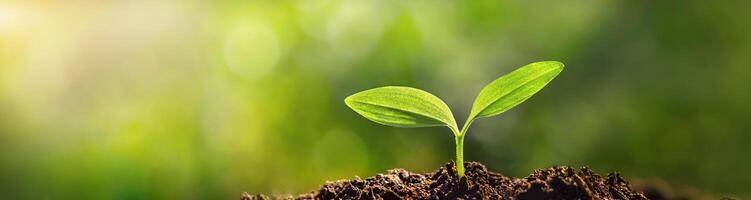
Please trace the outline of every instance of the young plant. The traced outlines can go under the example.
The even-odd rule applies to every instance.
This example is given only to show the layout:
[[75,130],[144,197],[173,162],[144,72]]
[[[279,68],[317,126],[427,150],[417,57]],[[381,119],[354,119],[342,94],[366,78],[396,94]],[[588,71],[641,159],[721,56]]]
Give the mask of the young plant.
[[408,87],[388,86],[371,89],[354,94],[345,99],[345,103],[356,112],[366,118],[378,123],[391,126],[409,128],[420,127],[446,126],[454,133],[456,145],[456,162],[458,177],[464,177],[463,148],[463,141],[468,129],[475,119],[498,115],[525,101],[541,89],[562,71],[564,67],[562,63],[554,61],[546,61],[532,63],[522,67],[493,81],[482,89],[476,99],[469,115],[463,126],[459,129],[450,109],[440,98],[422,90]]

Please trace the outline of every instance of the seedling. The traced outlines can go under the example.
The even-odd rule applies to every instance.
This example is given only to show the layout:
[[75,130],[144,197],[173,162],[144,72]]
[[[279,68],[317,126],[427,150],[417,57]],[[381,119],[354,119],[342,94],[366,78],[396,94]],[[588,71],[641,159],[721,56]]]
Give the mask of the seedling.
[[456,162],[458,177],[464,177],[463,148],[463,141],[468,129],[474,120],[485,117],[496,116],[523,102],[540,90],[563,70],[564,64],[554,61],[545,61],[528,64],[493,81],[481,90],[474,103],[468,118],[460,130],[450,109],[441,99],[425,91],[410,87],[388,86],[371,89],[354,94],[345,99],[345,103],[356,112],[366,118],[378,123],[390,126],[411,128],[420,127],[446,126],[451,129],[455,137],[456,147]]

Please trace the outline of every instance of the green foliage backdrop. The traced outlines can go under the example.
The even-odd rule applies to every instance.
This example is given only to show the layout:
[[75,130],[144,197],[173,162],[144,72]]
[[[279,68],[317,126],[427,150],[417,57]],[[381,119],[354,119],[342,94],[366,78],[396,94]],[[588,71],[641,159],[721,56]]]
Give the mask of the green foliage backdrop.
[[384,85],[400,85],[424,89],[444,99],[458,119],[465,119],[474,98],[484,85],[503,74],[533,61],[556,60],[566,64],[565,73],[529,100],[498,117],[475,123],[465,141],[465,160],[477,160],[504,174],[523,177],[534,169],[556,165],[589,166],[600,172],[621,171],[630,179],[655,179],[712,193],[748,197],[751,180],[751,122],[751,71],[748,60],[751,49],[751,22],[747,15],[751,5],[746,1],[632,1],[600,0],[555,1],[367,1],[353,0],[245,1],[203,2],[192,1],[58,2],[9,1],[0,2],[0,197],[4,199],[237,199],[241,193],[292,194],[310,191],[326,180],[369,176],[396,167],[423,172],[432,171],[453,158],[455,142],[446,128],[399,129],[372,123],[348,109],[342,99],[356,92]]

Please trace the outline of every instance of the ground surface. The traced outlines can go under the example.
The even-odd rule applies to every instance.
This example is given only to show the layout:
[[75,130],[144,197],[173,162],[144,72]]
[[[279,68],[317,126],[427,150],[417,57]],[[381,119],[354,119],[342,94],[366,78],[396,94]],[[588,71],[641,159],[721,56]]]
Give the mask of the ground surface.
[[[634,192],[626,181],[617,173],[612,173],[603,178],[587,168],[578,170],[568,167],[558,167],[536,170],[529,176],[521,179],[504,176],[500,174],[488,171],[484,165],[476,162],[469,162],[465,164],[466,172],[465,178],[457,179],[454,164],[450,162],[435,172],[429,173],[414,173],[401,169],[390,170],[385,174],[380,174],[365,179],[343,180],[325,183],[321,188],[315,191],[295,197],[289,197],[289,199],[647,199],[643,194]],[[272,199],[263,195],[252,195],[244,194],[241,200]]]

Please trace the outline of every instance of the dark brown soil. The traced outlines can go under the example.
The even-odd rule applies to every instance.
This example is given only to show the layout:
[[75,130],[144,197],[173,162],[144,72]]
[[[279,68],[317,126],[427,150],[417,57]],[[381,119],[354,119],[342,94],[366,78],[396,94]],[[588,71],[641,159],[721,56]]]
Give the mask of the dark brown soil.
[[[414,173],[401,169],[390,170],[385,174],[380,174],[365,179],[343,180],[325,183],[321,188],[315,191],[295,197],[288,197],[283,199],[444,199],[647,199],[643,194],[633,191],[627,182],[617,173],[612,173],[603,178],[586,167],[578,170],[568,167],[557,167],[536,170],[529,176],[521,179],[508,177],[487,170],[485,166],[476,162],[466,162],[466,177],[457,180],[454,163],[450,162],[435,172],[429,173]],[[271,199],[267,196],[243,194],[241,200]]]

